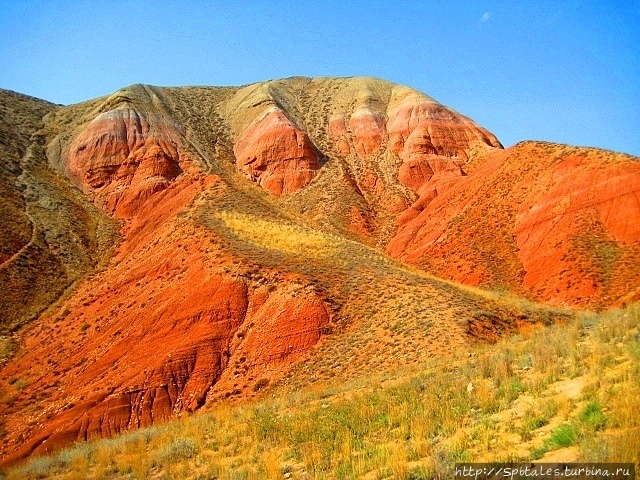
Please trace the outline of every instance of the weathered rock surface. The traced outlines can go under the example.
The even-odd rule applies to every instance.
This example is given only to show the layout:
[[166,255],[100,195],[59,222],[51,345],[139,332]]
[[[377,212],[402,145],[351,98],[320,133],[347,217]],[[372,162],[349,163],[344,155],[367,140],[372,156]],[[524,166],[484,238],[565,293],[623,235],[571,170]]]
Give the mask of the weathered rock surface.
[[415,191],[422,196],[425,189],[434,192],[433,188],[422,188],[434,177],[446,177],[463,175],[462,166],[467,162],[470,148],[477,141],[493,147],[502,148],[496,137],[467,118],[447,108],[422,93],[403,87],[395,87],[388,108],[388,121],[389,149],[403,160],[398,173],[399,182]]
[[355,150],[359,156],[369,155],[377,152],[382,145],[385,132],[385,121],[383,113],[375,110],[367,104],[362,104],[352,114],[349,122],[350,128],[353,133]]
[[[392,336],[389,320],[400,316],[417,334],[394,336],[404,349],[427,357],[483,339],[495,339],[527,322],[533,306],[519,318],[514,306],[487,299],[390,261],[380,250],[447,279],[522,293],[548,302],[601,307],[640,297],[640,162],[630,156],[530,141],[504,151],[495,136],[463,116],[412,89],[369,78],[332,79],[295,77],[236,88],[161,88],[138,85],[124,89],[111,96],[67,107],[38,106],[30,124],[0,181],[0,193],[6,192],[18,231],[0,254],[0,307],[7,312],[24,303],[30,311],[19,318],[38,318],[19,332],[20,348],[12,358],[2,359],[0,387],[14,393],[12,404],[3,405],[1,455],[10,460],[48,451],[76,440],[109,435],[172,418],[220,398],[245,398],[257,395],[261,387],[285,379],[296,362],[322,356],[319,368],[365,370],[390,359],[397,346],[376,343],[381,337]],[[354,366],[333,363],[343,346],[357,342],[368,347],[348,354]],[[119,220],[121,244],[105,233],[115,224],[103,212]],[[30,293],[51,284],[49,295],[36,301]],[[18,392],[9,381],[20,377],[25,385]],[[333,331],[339,321],[337,342],[322,335]],[[100,264],[103,268],[83,280],[83,275]],[[105,244],[116,249],[109,261]]]
[[383,112],[376,110],[369,105],[365,103],[358,106],[349,117],[349,128],[347,129],[344,113],[336,113],[330,118],[328,127],[329,135],[335,144],[339,152],[344,156],[348,156],[351,152],[351,145],[352,143],[356,154],[360,156],[364,156],[374,154],[378,152],[382,146],[386,133],[385,122],[385,116]]
[[177,148],[175,127],[168,124],[160,118],[148,117],[126,104],[113,110],[100,114],[87,125],[74,139],[69,147],[67,154],[68,171],[71,179],[90,198],[101,208],[119,218],[130,217],[145,200],[155,193],[164,189],[181,173],[180,162]]
[[330,321],[330,311],[316,294],[298,295],[286,284],[275,290],[257,287],[242,277],[235,277],[226,272],[219,250],[208,233],[175,218],[193,199],[211,185],[221,182],[219,178],[210,177],[196,181],[182,179],[150,198],[138,212],[110,269],[84,284],[54,315],[45,317],[29,331],[23,353],[2,371],[3,379],[18,375],[31,380],[23,393],[47,391],[47,409],[33,416],[30,430],[24,430],[22,404],[15,405],[16,412],[7,418],[7,428],[26,437],[21,448],[8,457],[10,461],[35,453],[46,453],[74,441],[106,436],[168,420],[181,412],[190,412],[202,406],[215,385],[216,394],[222,396],[252,392],[252,385],[237,386],[237,371],[228,369],[230,362],[242,359],[243,380],[259,378],[278,380],[288,366],[315,345],[322,329]]
[[465,160],[468,158],[468,149],[473,142],[480,141],[494,147],[501,147],[496,137],[485,129],[476,125],[472,120],[440,104],[426,95],[406,87],[397,86],[393,89],[392,94],[388,107],[388,128],[390,148],[405,161],[411,161],[414,155],[427,154],[433,154]]
[[[392,214],[401,213],[417,201],[415,195],[420,196],[420,203],[425,204],[464,175],[463,166],[467,163],[470,151],[477,143],[492,148],[503,148],[495,136],[472,121],[421,93],[409,88],[390,84],[386,85],[355,78],[353,84],[358,85],[358,90],[353,90],[353,85],[344,87],[355,99],[348,103],[337,105],[328,119],[328,136],[337,152],[347,159],[357,190],[373,208],[375,217],[381,209]],[[350,230],[363,234],[360,220],[349,224]],[[361,209],[356,218],[365,214]],[[407,195],[406,187],[413,193]],[[370,225],[379,222],[369,220]]]
[[292,193],[306,186],[315,176],[320,166],[319,158],[312,143],[307,135],[288,119],[282,110],[275,106],[267,109],[246,128],[239,135],[234,146],[234,151],[237,161],[237,167],[246,177],[262,186],[269,193],[280,196]]
[[329,136],[335,145],[339,153],[344,157],[350,156],[351,148],[347,133],[347,128],[345,120],[345,115],[342,113],[336,113],[331,116],[328,125],[328,132]]

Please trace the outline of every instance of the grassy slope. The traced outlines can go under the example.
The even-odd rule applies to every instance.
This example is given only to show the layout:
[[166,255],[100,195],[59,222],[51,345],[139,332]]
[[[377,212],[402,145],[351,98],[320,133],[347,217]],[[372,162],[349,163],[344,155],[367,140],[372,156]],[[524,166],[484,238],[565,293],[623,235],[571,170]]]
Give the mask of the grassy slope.
[[[3,200],[0,211],[0,335],[7,334],[37,316],[85,274],[97,266],[116,236],[113,224],[66,181],[49,167],[45,150],[46,138],[53,133],[45,129],[45,114],[55,115],[57,107],[47,102],[12,92],[0,90],[0,115],[2,123],[0,134],[0,195]],[[0,360],[11,351],[11,347],[1,347]]]
[[526,334],[502,340],[498,344],[460,351],[419,367],[349,383],[331,382],[292,391],[282,384],[268,391],[264,399],[253,404],[222,404],[190,418],[115,438],[82,444],[51,457],[34,459],[25,465],[6,473],[7,478],[191,478],[280,478],[288,472],[291,478],[447,478],[455,461],[604,461],[639,462],[640,440],[635,401],[640,393],[640,309],[636,304],[624,310],[609,311],[599,315],[585,314],[563,326],[541,327]]
[[31,134],[39,128],[43,116],[56,107],[46,102],[5,90],[0,90],[0,196],[3,200],[0,206],[0,232],[2,232],[2,242],[0,242],[0,263],[3,263],[28,243],[31,236],[30,222],[25,212],[25,206],[18,180],[22,171],[20,161],[31,143],[30,138]]

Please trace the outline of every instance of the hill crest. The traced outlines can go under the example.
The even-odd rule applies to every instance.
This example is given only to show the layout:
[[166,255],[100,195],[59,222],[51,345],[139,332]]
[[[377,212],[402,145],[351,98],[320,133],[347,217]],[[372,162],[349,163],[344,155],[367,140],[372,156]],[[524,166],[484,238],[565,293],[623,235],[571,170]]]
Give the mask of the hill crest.
[[[223,397],[254,397],[259,382],[274,383],[301,361],[320,366],[323,375],[353,376],[392,367],[390,359],[409,364],[482,340],[492,340],[517,329],[567,318],[568,312],[485,292],[431,276],[509,291],[556,304],[603,307],[637,298],[640,279],[636,270],[640,249],[638,198],[640,173],[638,159],[609,152],[531,142],[504,149],[496,137],[473,121],[417,91],[374,78],[293,78],[237,87],[157,87],[136,84],[104,97],[65,107],[18,103],[0,91],[3,103],[21,111],[19,120],[5,114],[10,135],[20,133],[18,148],[3,150],[2,187],[14,206],[7,216],[23,226],[3,230],[3,244],[9,245],[0,270],[2,330],[18,332],[0,373],[2,389],[16,393],[6,411],[3,454],[11,459],[42,453],[74,440],[112,434],[166,419]],[[346,348],[353,348],[351,365],[334,365],[330,360]],[[35,400],[42,410],[29,410]]]

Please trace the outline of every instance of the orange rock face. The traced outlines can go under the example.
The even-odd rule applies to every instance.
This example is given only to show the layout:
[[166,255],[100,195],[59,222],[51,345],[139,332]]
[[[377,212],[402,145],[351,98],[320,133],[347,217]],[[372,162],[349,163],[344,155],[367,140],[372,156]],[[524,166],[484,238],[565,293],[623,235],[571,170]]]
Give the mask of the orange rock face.
[[[518,211],[514,231],[521,261],[525,270],[524,288],[546,298],[571,302],[579,297],[583,304],[590,304],[589,298],[599,299],[604,297],[609,301],[617,297],[633,284],[626,284],[619,275],[626,272],[630,260],[639,265],[640,222],[640,163],[631,161],[610,165],[599,165],[578,151],[562,158],[561,162],[551,167],[545,179],[545,188],[540,190],[538,198],[529,196]],[[631,274],[631,278],[640,276]]]
[[[428,203],[465,176],[464,167],[469,158],[469,152],[479,144],[487,148],[503,148],[496,137],[469,119],[442,105],[421,93],[406,87],[394,86],[388,100],[368,89],[346,122],[347,114],[338,112],[329,117],[328,134],[340,154],[345,157],[355,152],[360,159],[360,164],[354,166],[353,175],[358,186],[358,191],[364,194],[371,192],[387,212],[400,215],[399,222],[403,223],[415,217]],[[408,210],[405,198],[399,196],[394,184],[397,178],[398,183],[418,194],[419,198]],[[372,160],[366,156],[377,153],[394,155],[378,156]],[[386,111],[381,111],[374,105],[384,105],[386,101]],[[389,175],[388,168],[393,168],[392,180]],[[389,159],[394,157],[398,159],[395,164]],[[362,228],[351,228],[351,230],[360,232]]]
[[331,315],[324,301],[314,293],[297,291],[289,285],[284,284],[280,289],[269,292],[267,287],[260,287],[252,292],[250,303],[245,322],[232,341],[230,349],[231,355],[228,368],[224,370],[220,378],[211,389],[210,397],[213,399],[225,397],[243,386],[237,382],[240,374],[244,380],[251,379],[247,386],[253,389],[259,380],[272,382],[279,379],[288,366],[302,357],[320,340],[322,330],[330,323]]
[[427,202],[420,200],[400,218],[398,230],[386,249],[391,255],[424,265],[438,275],[469,284],[479,284],[519,291],[547,302],[586,306],[610,305],[629,295],[640,280],[640,274],[631,267],[640,263],[640,227],[637,220],[640,214],[640,163],[628,156],[593,150],[528,142],[504,151],[496,150],[485,154],[473,161],[480,164],[470,175],[450,184]]
[[278,196],[290,194],[302,188],[310,182],[315,176],[320,167],[319,159],[314,146],[307,135],[289,120],[283,111],[276,107],[272,107],[261,116],[255,120],[240,134],[235,143],[234,150],[238,169],[248,178],[257,183],[270,193]]
[[413,155],[433,154],[466,160],[468,147],[475,141],[480,141],[495,147],[500,147],[499,143],[495,136],[466,117],[451,110],[417,91],[401,87],[389,103],[387,128],[391,150],[402,157],[406,161],[412,160]]
[[374,110],[367,105],[361,105],[352,114],[349,122],[350,128],[353,133],[355,149],[358,155],[362,156],[372,154],[378,152],[382,144],[385,132],[385,122],[384,115],[380,112]]
[[493,147],[501,147],[496,137],[467,118],[449,109],[418,92],[400,87],[389,104],[387,129],[389,138],[389,148],[404,161],[398,171],[398,181],[421,195],[421,188],[435,176],[459,176],[463,174],[461,167],[466,163],[470,146],[476,142],[481,142]]
[[133,108],[121,107],[101,114],[86,126],[74,139],[67,152],[67,164],[70,177],[96,204],[109,213],[122,218],[131,216],[149,196],[166,188],[181,172],[179,155],[175,142],[174,127],[168,125],[159,119],[150,120]]
[[344,114],[333,114],[329,120],[328,128],[329,136],[333,141],[340,154],[345,157],[351,154],[351,147],[347,135],[347,129],[345,121]]
[[328,127],[329,136],[342,156],[347,156],[352,152],[351,143],[357,155],[362,156],[378,153],[383,145],[386,133],[384,113],[375,110],[366,104],[362,104],[355,109],[349,120],[349,126],[348,130],[345,120],[345,115],[342,113],[336,113],[330,117]]

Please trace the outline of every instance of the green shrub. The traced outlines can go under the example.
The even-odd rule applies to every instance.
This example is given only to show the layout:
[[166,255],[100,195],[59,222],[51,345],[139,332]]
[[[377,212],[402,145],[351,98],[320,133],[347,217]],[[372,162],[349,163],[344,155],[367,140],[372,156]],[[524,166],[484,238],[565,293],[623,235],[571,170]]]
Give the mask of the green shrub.
[[539,459],[548,451],[571,446],[577,441],[578,435],[578,431],[575,425],[571,424],[563,424],[554,429],[549,438],[547,438],[541,446],[532,450],[531,455],[532,459]]
[[575,426],[571,424],[565,424],[557,427],[552,433],[548,441],[549,446],[551,449],[556,448],[568,447],[574,444],[577,438],[577,430]]
[[586,425],[589,429],[597,431],[604,429],[606,425],[607,419],[599,402],[589,402],[582,411],[579,416],[580,421]]

